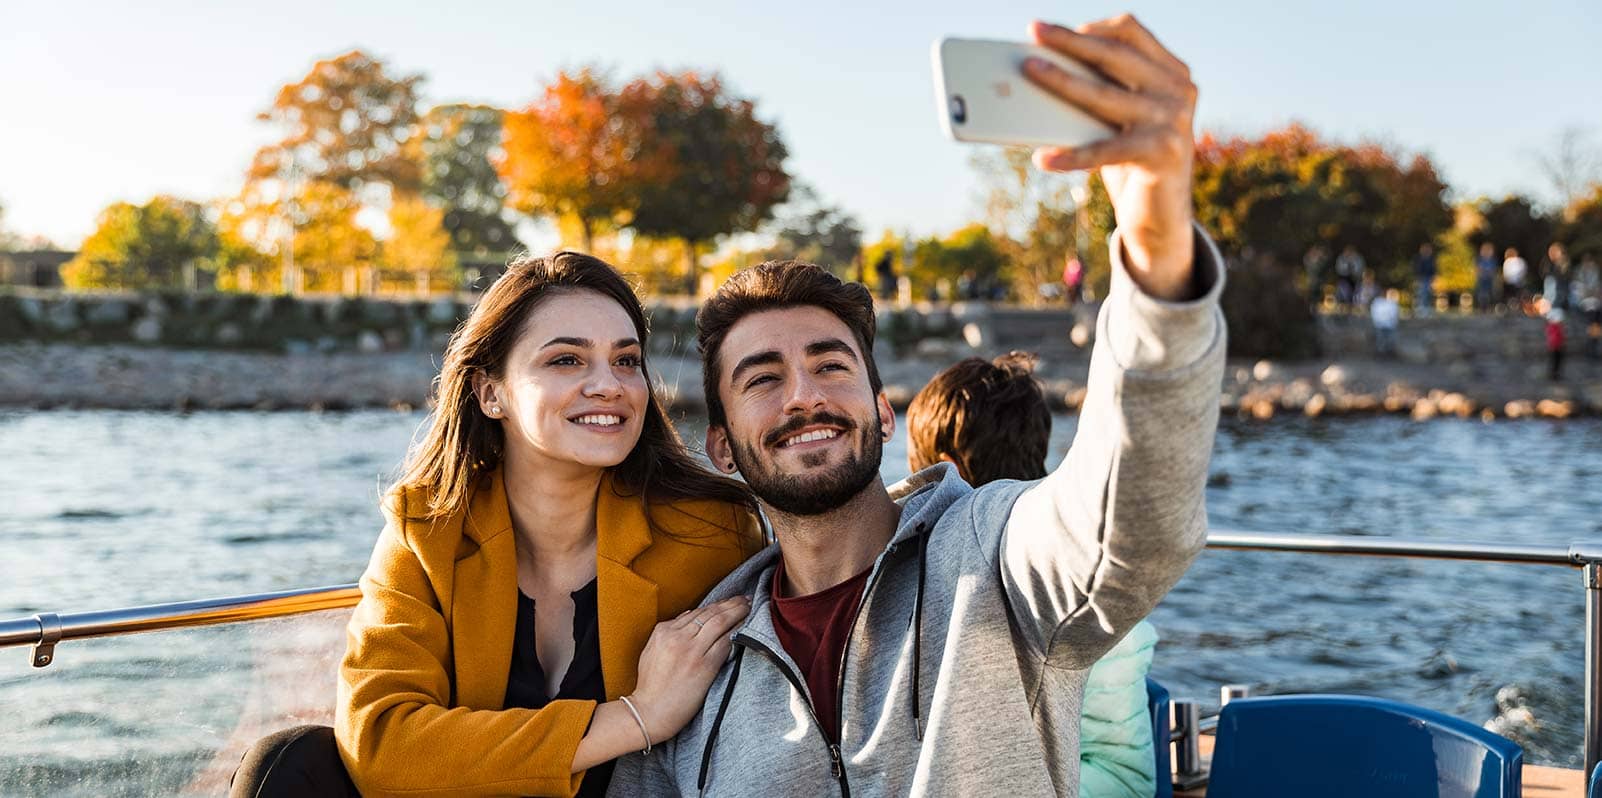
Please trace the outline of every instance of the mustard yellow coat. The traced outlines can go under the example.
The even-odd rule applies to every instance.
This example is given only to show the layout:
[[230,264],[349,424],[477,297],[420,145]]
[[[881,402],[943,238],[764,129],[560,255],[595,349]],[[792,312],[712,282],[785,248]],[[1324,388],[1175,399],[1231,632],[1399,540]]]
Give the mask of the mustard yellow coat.
[[[591,720],[595,701],[559,699],[538,710],[503,708],[516,624],[517,580],[515,540],[503,481],[498,471],[473,496],[466,511],[430,522],[411,518],[422,513],[421,495],[402,495],[404,506],[386,510],[387,523],[361,581],[362,596],[348,628],[348,648],[341,666],[335,727],[340,754],[362,795],[574,795],[583,775],[569,773],[575,751]],[[600,656],[607,697],[613,700],[634,690],[639,656],[655,624],[697,605],[706,592],[760,545],[755,519],[745,509],[715,501],[687,501],[652,506],[653,519],[677,538],[652,533],[638,497],[618,496],[608,475],[597,496],[597,586]]]

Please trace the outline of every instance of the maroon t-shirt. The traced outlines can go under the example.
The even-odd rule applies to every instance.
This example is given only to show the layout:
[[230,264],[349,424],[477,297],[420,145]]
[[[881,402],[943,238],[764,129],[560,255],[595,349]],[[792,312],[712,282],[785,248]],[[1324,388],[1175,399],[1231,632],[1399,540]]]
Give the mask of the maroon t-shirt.
[[828,738],[838,744],[837,697],[840,662],[870,570],[810,596],[782,597],[780,586],[784,577],[784,565],[781,557],[772,581],[772,617],[779,641],[798,666],[812,696],[814,710]]

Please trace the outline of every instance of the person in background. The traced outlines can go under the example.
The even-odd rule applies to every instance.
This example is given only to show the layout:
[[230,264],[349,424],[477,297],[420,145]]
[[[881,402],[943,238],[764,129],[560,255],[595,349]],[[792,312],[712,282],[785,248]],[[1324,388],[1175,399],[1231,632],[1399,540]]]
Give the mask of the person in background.
[[447,344],[428,431],[382,504],[387,519],[364,575],[338,680],[335,727],[299,727],[264,738],[249,751],[232,781],[232,796],[469,795],[600,796],[607,790],[614,759],[672,737],[700,708],[709,685],[730,651],[729,632],[749,611],[745,599],[696,607],[710,587],[760,547],[753,497],[742,483],[705,470],[682,444],[653,389],[646,369],[647,323],[638,298],[620,274],[596,257],[568,252],[516,259],[480,300]]
[[1574,280],[1574,292],[1577,298],[1576,304],[1586,329],[1586,354],[1592,359],[1602,359],[1602,269],[1593,253],[1586,253],[1582,258]]
[[1520,256],[1518,250],[1510,247],[1505,251],[1502,272],[1503,283],[1502,292],[1502,300],[1510,311],[1521,311],[1523,306],[1525,281],[1527,278],[1528,266],[1526,261]]
[[1549,245],[1547,257],[1542,266],[1543,283],[1541,301],[1543,312],[1555,309],[1570,311],[1573,301],[1570,268],[1570,261],[1565,247],[1560,242]]
[[1084,273],[1083,263],[1076,253],[1070,253],[1064,268],[1063,279],[1067,304],[1071,308],[1078,304],[1082,297],[1082,293]]
[[1307,298],[1310,306],[1316,313],[1322,303],[1324,286],[1328,278],[1330,263],[1329,250],[1321,243],[1316,243],[1305,253],[1303,262],[1307,281]]
[[897,277],[894,266],[894,256],[892,251],[886,250],[875,263],[875,271],[879,289],[879,295],[880,299],[887,302],[895,300],[897,295],[898,285]]
[[1565,325],[1566,313],[1563,308],[1553,307],[1546,312],[1545,338],[1549,359],[1549,379],[1554,382],[1560,381],[1562,377],[1562,366],[1566,336]]
[[1414,315],[1421,318],[1430,315],[1434,305],[1434,283],[1437,273],[1437,257],[1432,243],[1426,242],[1420,245],[1418,253],[1413,260],[1413,269],[1416,282],[1416,290],[1413,307]]
[[1336,260],[1335,267],[1337,278],[1336,301],[1343,310],[1350,311],[1356,301],[1357,291],[1366,269],[1366,263],[1363,257],[1352,244],[1347,244]]
[[1474,296],[1475,310],[1482,313],[1487,312],[1493,305],[1495,281],[1499,265],[1495,256],[1494,245],[1488,241],[1480,245],[1475,262],[1476,283]]
[[[1034,376],[1034,356],[1015,351],[988,361],[973,356],[940,371],[913,399],[907,411],[909,468],[916,473],[943,461],[953,464],[960,476],[974,488],[998,480],[1036,480],[1045,476],[1052,418],[1044,392]],[[1154,794],[1157,778],[1169,775],[1155,773],[1154,744],[1148,712],[1146,679],[1158,637],[1154,627],[1143,619],[1090,669],[1082,705],[1080,743],[1080,797],[1085,798],[1142,798]]]
[[1354,298],[1354,304],[1356,308],[1360,308],[1363,312],[1367,312],[1374,300],[1380,296],[1380,292],[1374,272],[1365,268],[1362,273],[1361,280]]
[[1389,357],[1395,355],[1400,313],[1400,291],[1388,288],[1383,295],[1374,299],[1370,307],[1370,314],[1375,336],[1375,354],[1381,357]]

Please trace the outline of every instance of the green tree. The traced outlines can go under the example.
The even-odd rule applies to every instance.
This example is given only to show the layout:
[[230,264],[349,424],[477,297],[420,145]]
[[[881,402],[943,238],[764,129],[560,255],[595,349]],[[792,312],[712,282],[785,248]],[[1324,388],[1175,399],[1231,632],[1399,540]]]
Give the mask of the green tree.
[[1092,243],[1085,238],[1074,200],[1078,177],[1041,171],[1033,166],[1031,148],[1021,147],[982,148],[969,157],[970,165],[980,177],[984,217],[1013,266],[1014,290],[1021,299],[1038,300],[1040,286],[1059,281],[1068,256],[1081,249],[1089,249]]
[[680,74],[659,73],[653,81],[636,81],[625,93],[636,92],[647,101],[652,137],[663,144],[670,167],[664,179],[641,182],[632,222],[633,229],[647,236],[678,239],[683,243],[687,262],[686,288],[694,294],[699,280],[698,250],[724,234],[756,230],[787,197],[791,180],[783,165],[788,153],[774,126],[757,118],[753,101],[729,94],[716,74],[706,77],[689,72]]
[[856,279],[862,248],[862,232],[855,218],[841,208],[826,204],[809,185],[797,184],[791,192],[789,201],[783,206],[774,224],[775,244],[763,255],[767,259],[796,259],[819,264],[847,279]]
[[68,288],[134,290],[157,289],[177,290],[194,287],[194,270],[211,266],[209,261],[218,251],[217,231],[206,215],[206,209],[198,203],[162,195],[141,206],[119,201],[100,213],[96,229],[83,243],[77,256],[63,267],[62,278]]
[[420,163],[422,196],[435,206],[444,209],[442,223],[450,238],[450,250],[463,258],[481,262],[504,261],[509,254],[521,247],[510,222],[504,216],[507,192],[493,161],[502,156],[502,110],[476,105],[446,105],[433,108],[425,114],[419,124],[419,134],[409,139],[416,159]]
[[422,75],[391,76],[382,61],[355,49],[337,57],[317,62],[303,79],[280,88],[271,107],[257,117],[285,129],[284,138],[257,151],[247,177],[253,180],[283,178],[294,172],[311,181],[330,183],[359,193],[367,184],[382,183],[398,193],[415,193],[420,187],[420,163],[404,149],[417,124],[416,98]]
[[971,285],[976,296],[987,299],[999,288],[1004,290],[1009,283],[1008,262],[1001,240],[983,223],[974,223],[955,231],[944,238],[930,237],[919,242],[914,249],[911,268],[906,272],[912,283],[914,295],[926,296],[931,288],[944,283],[951,286]]

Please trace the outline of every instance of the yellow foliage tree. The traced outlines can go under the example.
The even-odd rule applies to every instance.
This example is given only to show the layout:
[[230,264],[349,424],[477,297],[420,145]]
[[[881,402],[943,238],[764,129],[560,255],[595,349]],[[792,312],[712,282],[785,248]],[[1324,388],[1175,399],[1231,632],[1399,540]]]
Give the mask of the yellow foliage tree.
[[372,233],[357,223],[356,216],[361,207],[353,193],[333,183],[315,181],[306,184],[295,194],[287,213],[294,223],[294,274],[290,275],[290,291],[358,293],[363,291],[362,275],[368,274],[378,252],[378,244]]
[[204,207],[196,203],[168,196],[158,196],[143,205],[120,202],[107,207],[100,215],[96,229],[83,243],[77,256],[63,267],[62,278],[67,287],[77,289],[182,289],[192,287],[194,269],[209,268],[218,246],[216,230],[206,217]]
[[382,245],[382,258],[385,268],[381,279],[384,290],[414,291],[424,295],[439,291],[454,292],[459,285],[456,255],[451,250],[451,236],[444,226],[444,211],[433,207],[419,197],[404,196],[394,200],[389,215],[391,234]]

